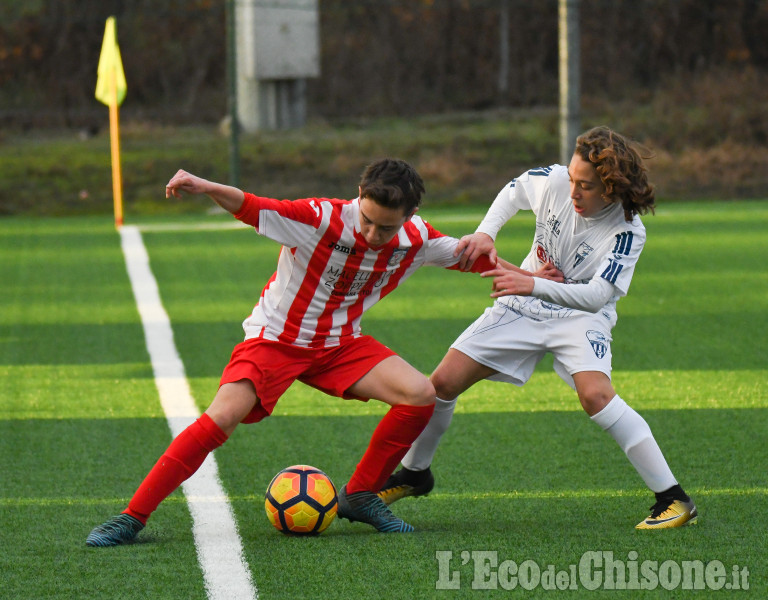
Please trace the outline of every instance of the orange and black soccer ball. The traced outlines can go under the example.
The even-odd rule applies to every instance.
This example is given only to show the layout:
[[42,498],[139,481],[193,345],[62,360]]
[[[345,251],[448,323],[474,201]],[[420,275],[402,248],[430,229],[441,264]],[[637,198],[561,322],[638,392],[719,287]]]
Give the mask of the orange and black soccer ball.
[[281,470],[271,481],[265,494],[265,510],[270,523],[282,533],[296,535],[316,535],[325,530],[336,517],[338,506],[337,491],[330,478],[321,470],[308,465],[294,465]]

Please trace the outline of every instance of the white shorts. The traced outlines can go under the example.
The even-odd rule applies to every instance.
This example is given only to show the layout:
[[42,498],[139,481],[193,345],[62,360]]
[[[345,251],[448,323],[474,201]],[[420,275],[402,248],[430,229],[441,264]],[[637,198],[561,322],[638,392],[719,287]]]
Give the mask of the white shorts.
[[451,346],[478,362],[499,372],[487,379],[507,382],[520,386],[527,382],[539,362],[548,351],[554,355],[554,371],[575,390],[572,374],[585,371],[604,372],[610,379],[611,373],[611,335],[612,323],[600,313],[595,314],[580,312],[566,318],[534,319],[496,302],[459,336]]

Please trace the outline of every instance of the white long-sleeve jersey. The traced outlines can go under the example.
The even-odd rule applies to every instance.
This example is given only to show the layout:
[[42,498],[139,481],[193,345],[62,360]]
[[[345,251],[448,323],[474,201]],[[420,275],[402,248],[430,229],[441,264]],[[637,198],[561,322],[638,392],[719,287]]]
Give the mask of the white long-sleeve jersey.
[[575,310],[600,311],[614,324],[616,319],[616,302],[627,293],[638,260],[646,239],[645,228],[637,215],[630,223],[625,220],[623,206],[613,203],[594,217],[584,218],[573,211],[567,168],[561,164],[529,170],[500,191],[477,230],[495,239],[502,226],[520,210],[532,210],[536,217],[535,233],[531,249],[521,267],[534,272],[549,261],[564,274],[565,284],[536,278],[533,296],[503,296],[496,301],[533,318],[564,318],[572,315]]

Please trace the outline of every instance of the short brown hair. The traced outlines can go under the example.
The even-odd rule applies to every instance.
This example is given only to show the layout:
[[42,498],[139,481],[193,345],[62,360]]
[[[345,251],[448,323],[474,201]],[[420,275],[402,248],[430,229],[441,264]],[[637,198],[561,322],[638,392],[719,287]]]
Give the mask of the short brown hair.
[[391,158],[384,158],[376,161],[367,166],[362,175],[360,183],[361,192],[361,198],[366,197],[385,207],[392,209],[402,209],[404,215],[410,215],[420,204],[422,196],[425,192],[425,187],[422,179],[413,167],[403,160]]
[[622,204],[626,220],[631,221],[635,214],[653,213],[655,208],[655,188],[649,183],[643,157],[638,150],[637,144],[626,137],[604,126],[589,129],[576,139],[575,153],[594,165],[597,173],[605,187],[604,197],[607,201]]

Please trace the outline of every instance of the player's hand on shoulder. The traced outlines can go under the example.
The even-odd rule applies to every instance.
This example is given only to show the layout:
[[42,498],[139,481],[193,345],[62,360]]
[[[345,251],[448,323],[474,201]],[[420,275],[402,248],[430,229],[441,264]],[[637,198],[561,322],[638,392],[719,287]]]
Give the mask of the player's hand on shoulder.
[[206,193],[210,186],[210,182],[206,180],[180,169],[169,181],[166,187],[166,198],[173,196],[177,198],[181,198],[181,192],[186,192],[190,194],[199,194]]
[[490,236],[484,233],[476,233],[464,236],[460,239],[454,255],[457,256],[461,255],[459,263],[459,267],[462,271],[466,271],[470,270],[475,261],[482,255],[487,255],[492,263],[496,265],[497,259],[497,252],[495,248],[494,241]]

